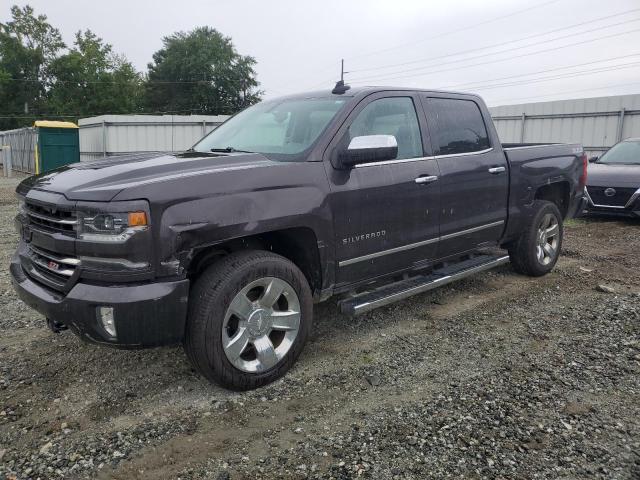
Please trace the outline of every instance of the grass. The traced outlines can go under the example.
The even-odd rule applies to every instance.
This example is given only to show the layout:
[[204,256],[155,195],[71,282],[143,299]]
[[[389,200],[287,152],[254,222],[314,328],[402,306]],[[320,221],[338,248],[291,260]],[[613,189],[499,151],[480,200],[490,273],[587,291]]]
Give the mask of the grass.
[[573,218],[572,219],[568,219],[564,221],[564,226],[573,227],[581,226],[586,225],[587,221],[583,219],[579,219]]

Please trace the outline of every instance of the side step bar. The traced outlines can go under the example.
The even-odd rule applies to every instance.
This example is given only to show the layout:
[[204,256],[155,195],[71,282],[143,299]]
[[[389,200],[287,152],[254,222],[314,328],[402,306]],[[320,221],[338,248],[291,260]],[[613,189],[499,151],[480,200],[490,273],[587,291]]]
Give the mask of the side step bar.
[[509,256],[485,255],[476,256],[458,263],[448,265],[429,274],[416,277],[382,286],[374,290],[354,295],[341,301],[339,305],[342,313],[349,315],[358,315],[388,304],[405,299],[411,296],[428,291],[480,272],[491,269],[509,262]]

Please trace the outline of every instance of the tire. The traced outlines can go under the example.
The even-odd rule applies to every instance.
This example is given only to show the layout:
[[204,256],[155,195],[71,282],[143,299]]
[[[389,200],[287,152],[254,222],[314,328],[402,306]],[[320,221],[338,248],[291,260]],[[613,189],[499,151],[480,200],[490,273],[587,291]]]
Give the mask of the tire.
[[[508,251],[513,268],[519,273],[535,277],[542,276],[550,272],[556,264],[562,247],[563,231],[563,219],[558,207],[552,202],[538,200],[533,203],[532,213],[523,233],[518,239],[508,246]],[[542,229],[547,232],[542,236]],[[557,225],[557,229],[553,229],[553,225]]]
[[190,292],[189,307],[184,346],[187,356],[196,370],[209,380],[229,389],[240,391],[254,389],[272,382],[284,375],[299,357],[311,329],[313,310],[313,302],[310,287],[304,275],[295,264],[283,257],[266,251],[246,251],[228,255],[207,268],[196,281]]

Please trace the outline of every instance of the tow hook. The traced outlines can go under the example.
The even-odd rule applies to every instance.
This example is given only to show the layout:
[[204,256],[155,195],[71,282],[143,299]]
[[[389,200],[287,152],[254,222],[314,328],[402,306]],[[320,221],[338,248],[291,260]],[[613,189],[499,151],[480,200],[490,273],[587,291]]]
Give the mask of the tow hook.
[[46,321],[47,321],[47,325],[53,333],[60,333],[60,332],[68,329],[68,326],[58,321],[47,318]]

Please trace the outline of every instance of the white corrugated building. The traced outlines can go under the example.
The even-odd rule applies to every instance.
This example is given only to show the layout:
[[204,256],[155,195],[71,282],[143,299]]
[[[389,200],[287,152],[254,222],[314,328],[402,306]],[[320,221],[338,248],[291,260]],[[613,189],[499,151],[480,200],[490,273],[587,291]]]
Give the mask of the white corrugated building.
[[566,100],[491,107],[490,110],[500,138],[503,143],[544,143],[548,142],[581,143],[589,154],[599,155],[621,139],[632,137],[640,137],[640,94]]
[[183,151],[189,148],[201,138],[226,120],[229,116],[221,115],[215,116],[193,115],[105,115],[96,117],[86,118],[78,120],[79,129],[80,153],[81,162],[103,157],[141,152],[153,152],[157,151],[170,152]]

